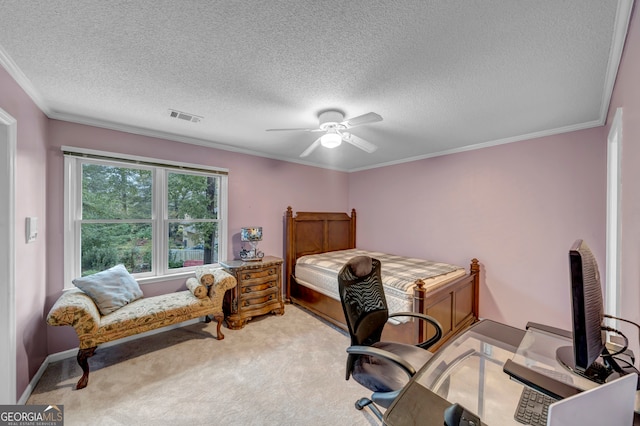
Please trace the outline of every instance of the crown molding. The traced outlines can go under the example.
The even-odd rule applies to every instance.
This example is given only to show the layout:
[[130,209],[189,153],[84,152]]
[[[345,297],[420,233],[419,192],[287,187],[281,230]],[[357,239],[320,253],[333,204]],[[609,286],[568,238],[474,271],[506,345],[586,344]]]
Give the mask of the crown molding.
[[529,140],[566,133],[598,127],[603,125],[602,120],[595,120],[588,122],[564,127],[526,134],[518,136],[500,139],[462,147],[419,156],[411,157],[404,159],[382,163],[361,168],[354,169],[350,169],[349,172],[355,172],[395,165],[436,157],[481,149],[511,143]]
[[603,91],[603,98],[601,104],[600,118],[603,126],[606,122],[611,100],[623,52],[633,7],[634,0],[619,0],[616,12],[612,42],[608,64],[609,64],[605,78],[605,85]]
[[43,113],[48,116],[52,113],[45,101],[29,79],[26,76],[8,54],[1,44],[0,46],[0,64],[26,93]]
[[47,116],[52,119],[73,123],[133,134],[188,144],[195,145],[248,155],[255,156],[277,160],[338,171],[348,172],[348,170],[328,166],[324,166],[305,161],[299,161],[290,158],[247,149],[210,140],[185,136],[154,129],[146,128],[83,116],[73,114],[56,112],[52,112]]

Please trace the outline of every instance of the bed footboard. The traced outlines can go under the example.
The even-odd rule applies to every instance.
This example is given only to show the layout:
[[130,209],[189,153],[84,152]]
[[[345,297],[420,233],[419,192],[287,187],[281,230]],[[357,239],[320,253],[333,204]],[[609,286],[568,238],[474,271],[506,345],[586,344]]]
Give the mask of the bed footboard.
[[[414,290],[414,312],[424,313],[433,317],[441,323],[443,330],[443,337],[428,350],[435,351],[453,337],[464,330],[478,319],[478,296],[480,268],[478,259],[472,259],[470,273],[450,282],[434,291],[426,291],[423,283],[418,282]],[[339,301],[322,294],[297,282],[292,275],[291,284],[291,302],[310,311],[340,328],[347,331],[342,307]],[[390,323],[384,328],[383,339],[413,344],[426,340],[436,332],[431,325],[419,320],[411,320],[395,325]]]
[[[430,349],[435,350],[451,337],[468,327],[478,319],[478,313],[479,261],[474,258],[471,262],[469,274],[433,292],[426,292],[423,280],[418,280],[414,289],[414,311],[427,314],[437,319],[443,327],[443,338]],[[417,341],[424,341],[435,332],[432,326],[423,321],[419,321],[415,329]]]

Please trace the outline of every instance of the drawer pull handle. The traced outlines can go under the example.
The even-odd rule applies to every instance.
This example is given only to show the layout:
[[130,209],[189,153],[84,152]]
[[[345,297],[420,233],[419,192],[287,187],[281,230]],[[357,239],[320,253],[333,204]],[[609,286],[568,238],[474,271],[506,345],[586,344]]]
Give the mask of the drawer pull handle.
[[247,280],[245,279],[249,279],[251,278],[251,274],[248,274],[248,273],[244,275],[244,279]]

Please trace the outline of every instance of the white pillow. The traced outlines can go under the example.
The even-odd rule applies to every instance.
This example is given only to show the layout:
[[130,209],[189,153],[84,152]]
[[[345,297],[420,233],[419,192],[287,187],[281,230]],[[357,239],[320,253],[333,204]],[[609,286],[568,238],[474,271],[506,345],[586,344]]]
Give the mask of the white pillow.
[[102,315],[106,315],[144,296],[138,283],[121,263],[107,270],[91,275],[74,279],[73,284],[93,299]]

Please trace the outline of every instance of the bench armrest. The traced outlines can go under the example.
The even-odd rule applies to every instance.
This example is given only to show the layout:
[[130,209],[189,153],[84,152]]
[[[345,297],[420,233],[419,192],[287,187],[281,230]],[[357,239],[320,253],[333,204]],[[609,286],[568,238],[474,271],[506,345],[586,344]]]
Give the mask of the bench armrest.
[[212,274],[214,278],[214,285],[210,289],[210,293],[213,291],[218,292],[218,291],[223,293],[232,288],[236,286],[237,282],[235,277],[222,269],[217,269],[212,271]]
[[237,283],[236,278],[232,275],[222,269],[216,269],[211,271],[213,278],[214,283],[209,288],[209,296],[215,306],[219,306],[222,307],[223,299],[226,291],[235,287]]
[[73,327],[79,336],[96,332],[99,326],[101,317],[97,307],[91,298],[80,290],[68,290],[63,293],[53,305],[47,317],[47,324],[55,326],[63,326],[68,325]]
[[208,288],[208,295],[215,306],[221,310],[224,296],[227,290],[235,287],[237,283],[236,278],[224,270],[219,268],[213,268],[205,266],[197,267],[195,273],[197,279],[200,283]]

